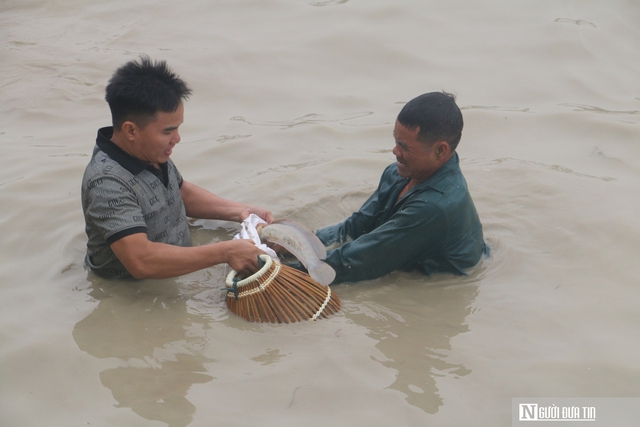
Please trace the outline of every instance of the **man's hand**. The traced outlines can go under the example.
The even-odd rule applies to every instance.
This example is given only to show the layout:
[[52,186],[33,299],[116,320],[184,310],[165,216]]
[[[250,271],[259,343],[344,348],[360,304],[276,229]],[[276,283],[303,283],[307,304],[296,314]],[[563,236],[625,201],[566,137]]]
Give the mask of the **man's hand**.
[[242,211],[241,215],[241,221],[243,221],[247,218],[252,214],[254,214],[261,218],[265,220],[267,224],[271,224],[274,220],[273,216],[269,210],[260,207],[254,206],[249,206],[248,208]]
[[248,239],[237,239],[223,243],[228,246],[225,248],[226,252],[227,262],[231,268],[237,272],[239,277],[245,278],[251,275],[260,269],[260,266],[258,256],[265,253],[255,246],[254,242]]

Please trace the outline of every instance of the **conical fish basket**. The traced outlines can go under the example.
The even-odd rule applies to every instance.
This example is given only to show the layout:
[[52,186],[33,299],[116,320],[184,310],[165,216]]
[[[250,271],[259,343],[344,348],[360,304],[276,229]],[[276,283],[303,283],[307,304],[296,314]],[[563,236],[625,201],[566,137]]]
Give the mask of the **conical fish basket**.
[[267,255],[261,255],[260,259],[264,262],[264,266],[253,275],[241,280],[237,276],[237,271],[231,271],[227,277],[226,282],[227,286],[226,305],[232,312],[251,322],[282,323],[291,323],[306,320],[317,320],[339,312],[341,304],[338,297],[329,286],[323,286],[315,282],[308,274],[273,260]]

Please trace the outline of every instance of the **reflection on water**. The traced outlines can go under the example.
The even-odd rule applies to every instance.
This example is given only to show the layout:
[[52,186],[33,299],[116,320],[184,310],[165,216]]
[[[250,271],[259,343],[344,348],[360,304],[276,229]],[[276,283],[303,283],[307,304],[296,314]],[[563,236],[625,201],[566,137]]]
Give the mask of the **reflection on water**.
[[384,366],[396,371],[396,379],[388,388],[403,392],[408,403],[430,414],[435,414],[444,403],[437,386],[438,377],[450,376],[457,379],[472,372],[461,363],[452,363],[449,359],[452,338],[469,331],[465,318],[474,311],[472,306],[479,291],[479,283],[498,273],[506,261],[505,251],[496,241],[488,240],[493,252],[490,258],[483,259],[470,276],[462,277],[446,274],[437,274],[427,278],[421,273],[394,273],[380,280],[338,288],[343,299],[349,298],[344,308],[347,318],[369,329],[368,335],[379,342],[376,346],[388,359],[378,361]]
[[[473,310],[472,305],[479,291],[479,284],[499,274],[508,261],[508,249],[494,236],[485,236],[491,250],[490,257],[483,259],[469,276],[463,277],[439,273],[428,278],[421,273],[395,272],[380,279],[353,284],[346,284],[334,287],[341,297],[345,317],[368,330],[367,336],[377,341],[376,348],[382,352],[387,359],[377,361],[382,365],[393,370],[397,379],[387,387],[405,394],[408,403],[430,414],[435,414],[444,403],[437,386],[437,379],[444,376],[463,377],[472,371],[462,364],[450,362],[451,338],[469,331],[466,318]],[[357,209],[365,197],[362,193],[348,192],[342,196],[311,203],[304,208],[292,213],[291,216],[315,229],[344,217]]]
[[176,361],[164,361],[160,368],[121,367],[104,371],[99,374],[102,384],[111,390],[114,398],[119,402],[118,408],[131,408],[134,412],[148,420],[156,420],[164,422],[171,426],[180,427],[188,425],[192,420],[197,408],[185,397],[192,384],[210,382],[213,377],[201,373],[204,369],[202,362],[198,357],[182,354],[176,354]]
[[[365,296],[359,297],[347,307],[347,318],[370,329],[369,336],[379,341],[376,347],[389,359],[378,361],[383,365],[396,371],[396,381],[388,387],[406,394],[407,402],[431,414],[436,413],[443,402],[436,385],[436,377],[447,375],[464,376],[471,372],[461,364],[453,364],[447,361],[447,352],[451,349],[450,338],[469,330],[464,321],[469,311],[470,305],[478,291],[476,286],[439,286],[415,280],[411,283],[404,283],[400,286],[388,285],[365,292]],[[375,297],[366,301],[361,300],[373,292]]]
[[[347,284],[334,287],[341,297],[345,317],[368,330],[367,335],[378,342],[375,347],[388,358],[377,362],[395,371],[396,380],[387,387],[405,394],[408,403],[430,414],[435,414],[444,403],[437,386],[437,378],[447,376],[458,378],[470,374],[471,370],[462,364],[450,362],[451,338],[469,331],[465,318],[473,311],[472,305],[479,291],[479,285],[501,272],[508,260],[508,250],[494,236],[484,236],[491,249],[491,255],[480,263],[469,276],[463,277],[446,274],[436,274],[427,278],[421,273],[395,272],[380,279],[354,284]],[[292,217],[315,229],[343,218],[358,208],[366,196],[362,193],[348,192],[340,197],[329,198],[309,204],[304,208],[291,213]]]
[[264,365],[268,365],[276,363],[283,357],[279,349],[267,349],[265,353],[259,356],[250,359]]
[[95,310],[75,326],[73,336],[79,348],[93,356],[101,359],[112,358],[121,359],[122,366],[102,371],[99,376],[102,384],[110,389],[120,408],[130,408],[137,414],[147,419],[162,421],[173,427],[188,426],[197,408],[185,397],[193,384],[210,382],[214,378],[207,374],[204,364],[211,361],[200,354],[206,343],[203,336],[194,333],[195,325],[204,325],[205,319],[187,311],[187,297],[181,295],[175,282],[165,281],[153,284],[153,288],[147,289],[143,284],[131,282],[121,283],[108,282],[90,275],[91,285],[90,295],[100,302]]

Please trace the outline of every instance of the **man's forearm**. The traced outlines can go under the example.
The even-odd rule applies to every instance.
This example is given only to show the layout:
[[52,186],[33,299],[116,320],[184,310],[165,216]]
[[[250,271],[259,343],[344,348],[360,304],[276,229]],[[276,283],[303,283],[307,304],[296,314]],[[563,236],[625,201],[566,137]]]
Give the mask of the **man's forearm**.
[[111,248],[118,258],[133,277],[137,279],[155,279],[175,277],[219,264],[229,263],[237,271],[257,271],[257,257],[260,252],[251,242],[236,240],[207,245],[191,247],[183,247],[149,241],[144,233],[140,233],[125,237],[113,243]]
[[194,184],[184,181],[180,190],[185,206],[186,212],[189,217],[204,219],[213,219],[240,222],[242,221],[241,216],[242,212],[249,208],[249,205],[231,201],[220,197]]
[[251,214],[255,214],[270,224],[273,220],[271,212],[267,209],[242,203],[231,201],[220,197],[194,184],[183,181],[180,191],[186,209],[186,213],[189,217],[203,219],[210,219],[240,222],[244,220]]

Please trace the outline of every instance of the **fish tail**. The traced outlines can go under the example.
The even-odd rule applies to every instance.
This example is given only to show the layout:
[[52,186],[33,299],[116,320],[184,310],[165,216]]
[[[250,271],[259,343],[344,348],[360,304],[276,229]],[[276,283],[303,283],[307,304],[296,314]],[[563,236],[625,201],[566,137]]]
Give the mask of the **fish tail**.
[[328,264],[321,261],[319,261],[312,266],[309,266],[309,274],[315,281],[324,286],[331,284],[335,278],[336,274],[334,269]]

